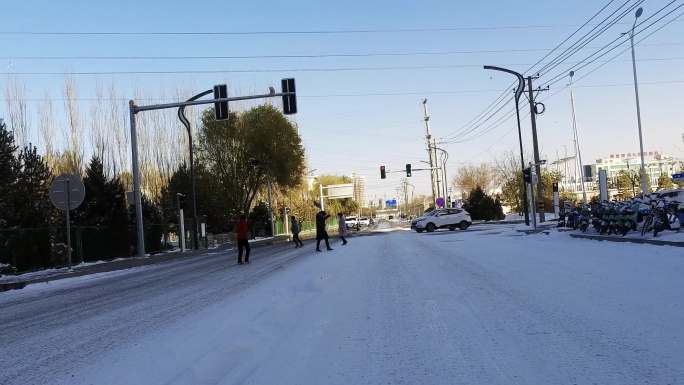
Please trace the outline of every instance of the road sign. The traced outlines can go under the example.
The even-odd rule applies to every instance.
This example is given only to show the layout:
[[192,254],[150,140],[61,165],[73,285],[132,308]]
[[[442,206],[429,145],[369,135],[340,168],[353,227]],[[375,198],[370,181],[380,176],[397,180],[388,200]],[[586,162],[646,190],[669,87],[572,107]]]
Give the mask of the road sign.
[[327,189],[327,194],[326,198],[331,199],[338,199],[353,198],[354,190],[354,186],[352,182],[347,184],[340,184],[324,186],[325,189]]
[[49,197],[54,206],[61,210],[73,210],[81,205],[85,197],[85,188],[79,176],[73,175],[68,175],[64,174],[57,177],[53,180],[49,193]]
[[444,198],[440,197],[436,199],[436,203],[438,207],[444,207],[445,202]]
[[386,200],[385,205],[389,208],[395,208],[397,207],[397,203],[396,199],[389,199],[391,200]]
[[672,177],[673,181],[677,182],[684,181],[684,172],[679,172],[681,173],[673,174]]
[[85,196],[85,188],[79,176],[64,174],[55,178],[52,183],[49,193],[49,197],[54,206],[61,210],[65,211],[65,215],[67,248],[67,258],[69,270],[72,268],[71,251],[71,241],[70,218],[69,211],[76,208],[82,204]]

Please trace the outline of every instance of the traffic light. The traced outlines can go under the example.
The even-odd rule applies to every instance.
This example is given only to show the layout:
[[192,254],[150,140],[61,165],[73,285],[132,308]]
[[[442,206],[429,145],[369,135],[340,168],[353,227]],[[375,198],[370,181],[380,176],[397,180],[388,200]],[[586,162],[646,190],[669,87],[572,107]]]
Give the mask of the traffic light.
[[[229,114],[228,105],[228,101],[224,102],[219,102],[215,103],[215,120],[224,120],[228,118]],[[214,85],[214,99],[223,99],[228,97],[227,92],[227,87],[224,83],[220,85]]]
[[382,165],[380,167],[380,173],[381,179],[385,179],[386,177],[386,172],[385,167],[386,166]]
[[411,164],[406,164],[406,177],[411,177]]
[[287,94],[282,96],[283,111],[285,115],[296,114],[297,110],[295,82],[294,78],[281,79],[282,93]]
[[186,197],[185,194],[179,193],[176,194],[177,198],[178,209],[180,210],[185,209],[185,201]]
[[523,169],[523,174],[525,183],[531,183],[532,181],[531,174],[531,170],[528,166],[528,168]]

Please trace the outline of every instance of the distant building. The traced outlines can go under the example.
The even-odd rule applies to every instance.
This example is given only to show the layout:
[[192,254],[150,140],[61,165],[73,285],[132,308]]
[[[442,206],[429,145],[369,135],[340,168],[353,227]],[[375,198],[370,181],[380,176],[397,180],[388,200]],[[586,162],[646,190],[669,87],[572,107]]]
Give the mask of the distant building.
[[354,186],[353,195],[353,200],[360,203],[363,208],[368,207],[368,201],[366,195],[366,180],[365,176],[363,176],[353,173],[352,176],[352,182]]
[[[644,152],[644,161],[645,171],[652,187],[656,187],[660,176],[664,174],[669,176],[682,170],[682,162],[674,157],[664,155],[655,150],[649,152]],[[639,153],[619,153],[617,154],[610,154],[607,158],[597,159],[595,165],[596,173],[602,169],[606,170],[608,179],[614,181],[617,177],[620,171],[634,171],[638,173],[641,167],[641,161]]]
[[[634,172],[638,173],[641,166],[641,161],[639,153],[626,153],[609,154],[606,158],[596,159],[595,163],[583,165],[585,180],[585,189],[589,198],[598,194],[598,170],[606,170],[608,181],[612,186],[616,182],[618,175],[621,171]],[[682,161],[676,158],[662,154],[657,151],[644,152],[644,161],[646,173],[653,189],[657,187],[659,177],[663,174],[670,176],[684,169],[684,165]],[[550,170],[559,172],[561,176],[559,184],[559,191],[573,193],[580,197],[582,190],[579,166],[575,161],[575,157],[569,156],[558,160],[550,164]]]

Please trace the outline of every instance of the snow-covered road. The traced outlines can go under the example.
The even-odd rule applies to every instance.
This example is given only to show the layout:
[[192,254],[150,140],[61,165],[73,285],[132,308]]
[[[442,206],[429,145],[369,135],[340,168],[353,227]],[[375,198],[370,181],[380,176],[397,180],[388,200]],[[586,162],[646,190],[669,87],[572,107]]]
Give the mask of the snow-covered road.
[[464,232],[411,233],[402,231],[351,239],[349,245],[324,253],[314,253],[310,243],[304,251],[283,248],[273,250],[247,266],[233,266],[233,256],[218,255],[90,277],[82,277],[0,294],[0,384],[464,384],[684,384],[684,252],[678,248],[569,239],[566,234],[522,236],[505,226],[480,227]]

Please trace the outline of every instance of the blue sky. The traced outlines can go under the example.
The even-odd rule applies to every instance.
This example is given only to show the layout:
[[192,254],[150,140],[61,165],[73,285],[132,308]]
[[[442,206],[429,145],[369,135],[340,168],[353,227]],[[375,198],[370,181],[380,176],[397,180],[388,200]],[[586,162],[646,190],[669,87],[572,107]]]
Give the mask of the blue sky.
[[[420,99],[428,97],[434,135],[440,137],[452,133],[479,113],[512,81],[508,75],[481,70],[483,64],[500,65],[523,71],[543,55],[542,49],[552,48],[607,2],[550,0],[545,2],[365,1],[330,2],[326,1],[205,1],[193,4],[177,1],[13,1],[3,4],[2,31],[193,31],[197,32],[294,30],[413,29],[444,27],[516,27],[441,31],[337,34],[289,34],[208,36],[56,36],[0,35],[1,56],[100,55],[258,55],[526,49],[530,51],[377,57],[178,60],[2,60],[3,72],[118,71],[264,69],[284,71],[253,73],[77,76],[82,98],[94,87],[95,82],[114,83],[130,98],[136,88],[151,96],[163,89],[173,90],[179,83],[200,91],[218,83],[228,83],[234,93],[264,90],[284,77],[296,77],[299,95],[299,113],[295,118],[304,140],[310,165],[319,172],[345,174],[356,171],[367,176],[369,198],[394,195],[399,175],[380,181],[378,167],[381,163],[395,169],[426,159]],[[684,57],[684,24],[679,20],[660,31],[637,48],[646,150],[658,150],[684,158],[684,114],[682,103],[684,76],[680,74]],[[630,60],[628,52],[577,84],[575,91],[584,162],[615,152],[638,151]],[[566,82],[561,82],[543,96],[548,111],[538,119],[542,157],[553,159],[571,145],[569,98],[567,91],[558,92]],[[517,150],[514,120],[509,121],[470,142],[448,144],[450,174],[462,163],[490,162],[508,150]],[[46,91],[59,96],[64,77],[39,75],[26,77],[30,97],[41,98]],[[353,71],[297,72],[288,69],[397,66],[453,66],[436,68]],[[630,27],[620,24],[588,46],[599,47]],[[414,173],[412,180],[417,192],[428,192],[427,174]],[[644,18],[668,2],[648,0],[644,2]],[[399,94],[405,90],[412,94],[346,97],[329,95],[383,93]],[[568,60],[558,71],[593,52],[589,48]],[[528,121],[530,115],[524,115],[525,145],[531,149]]]

